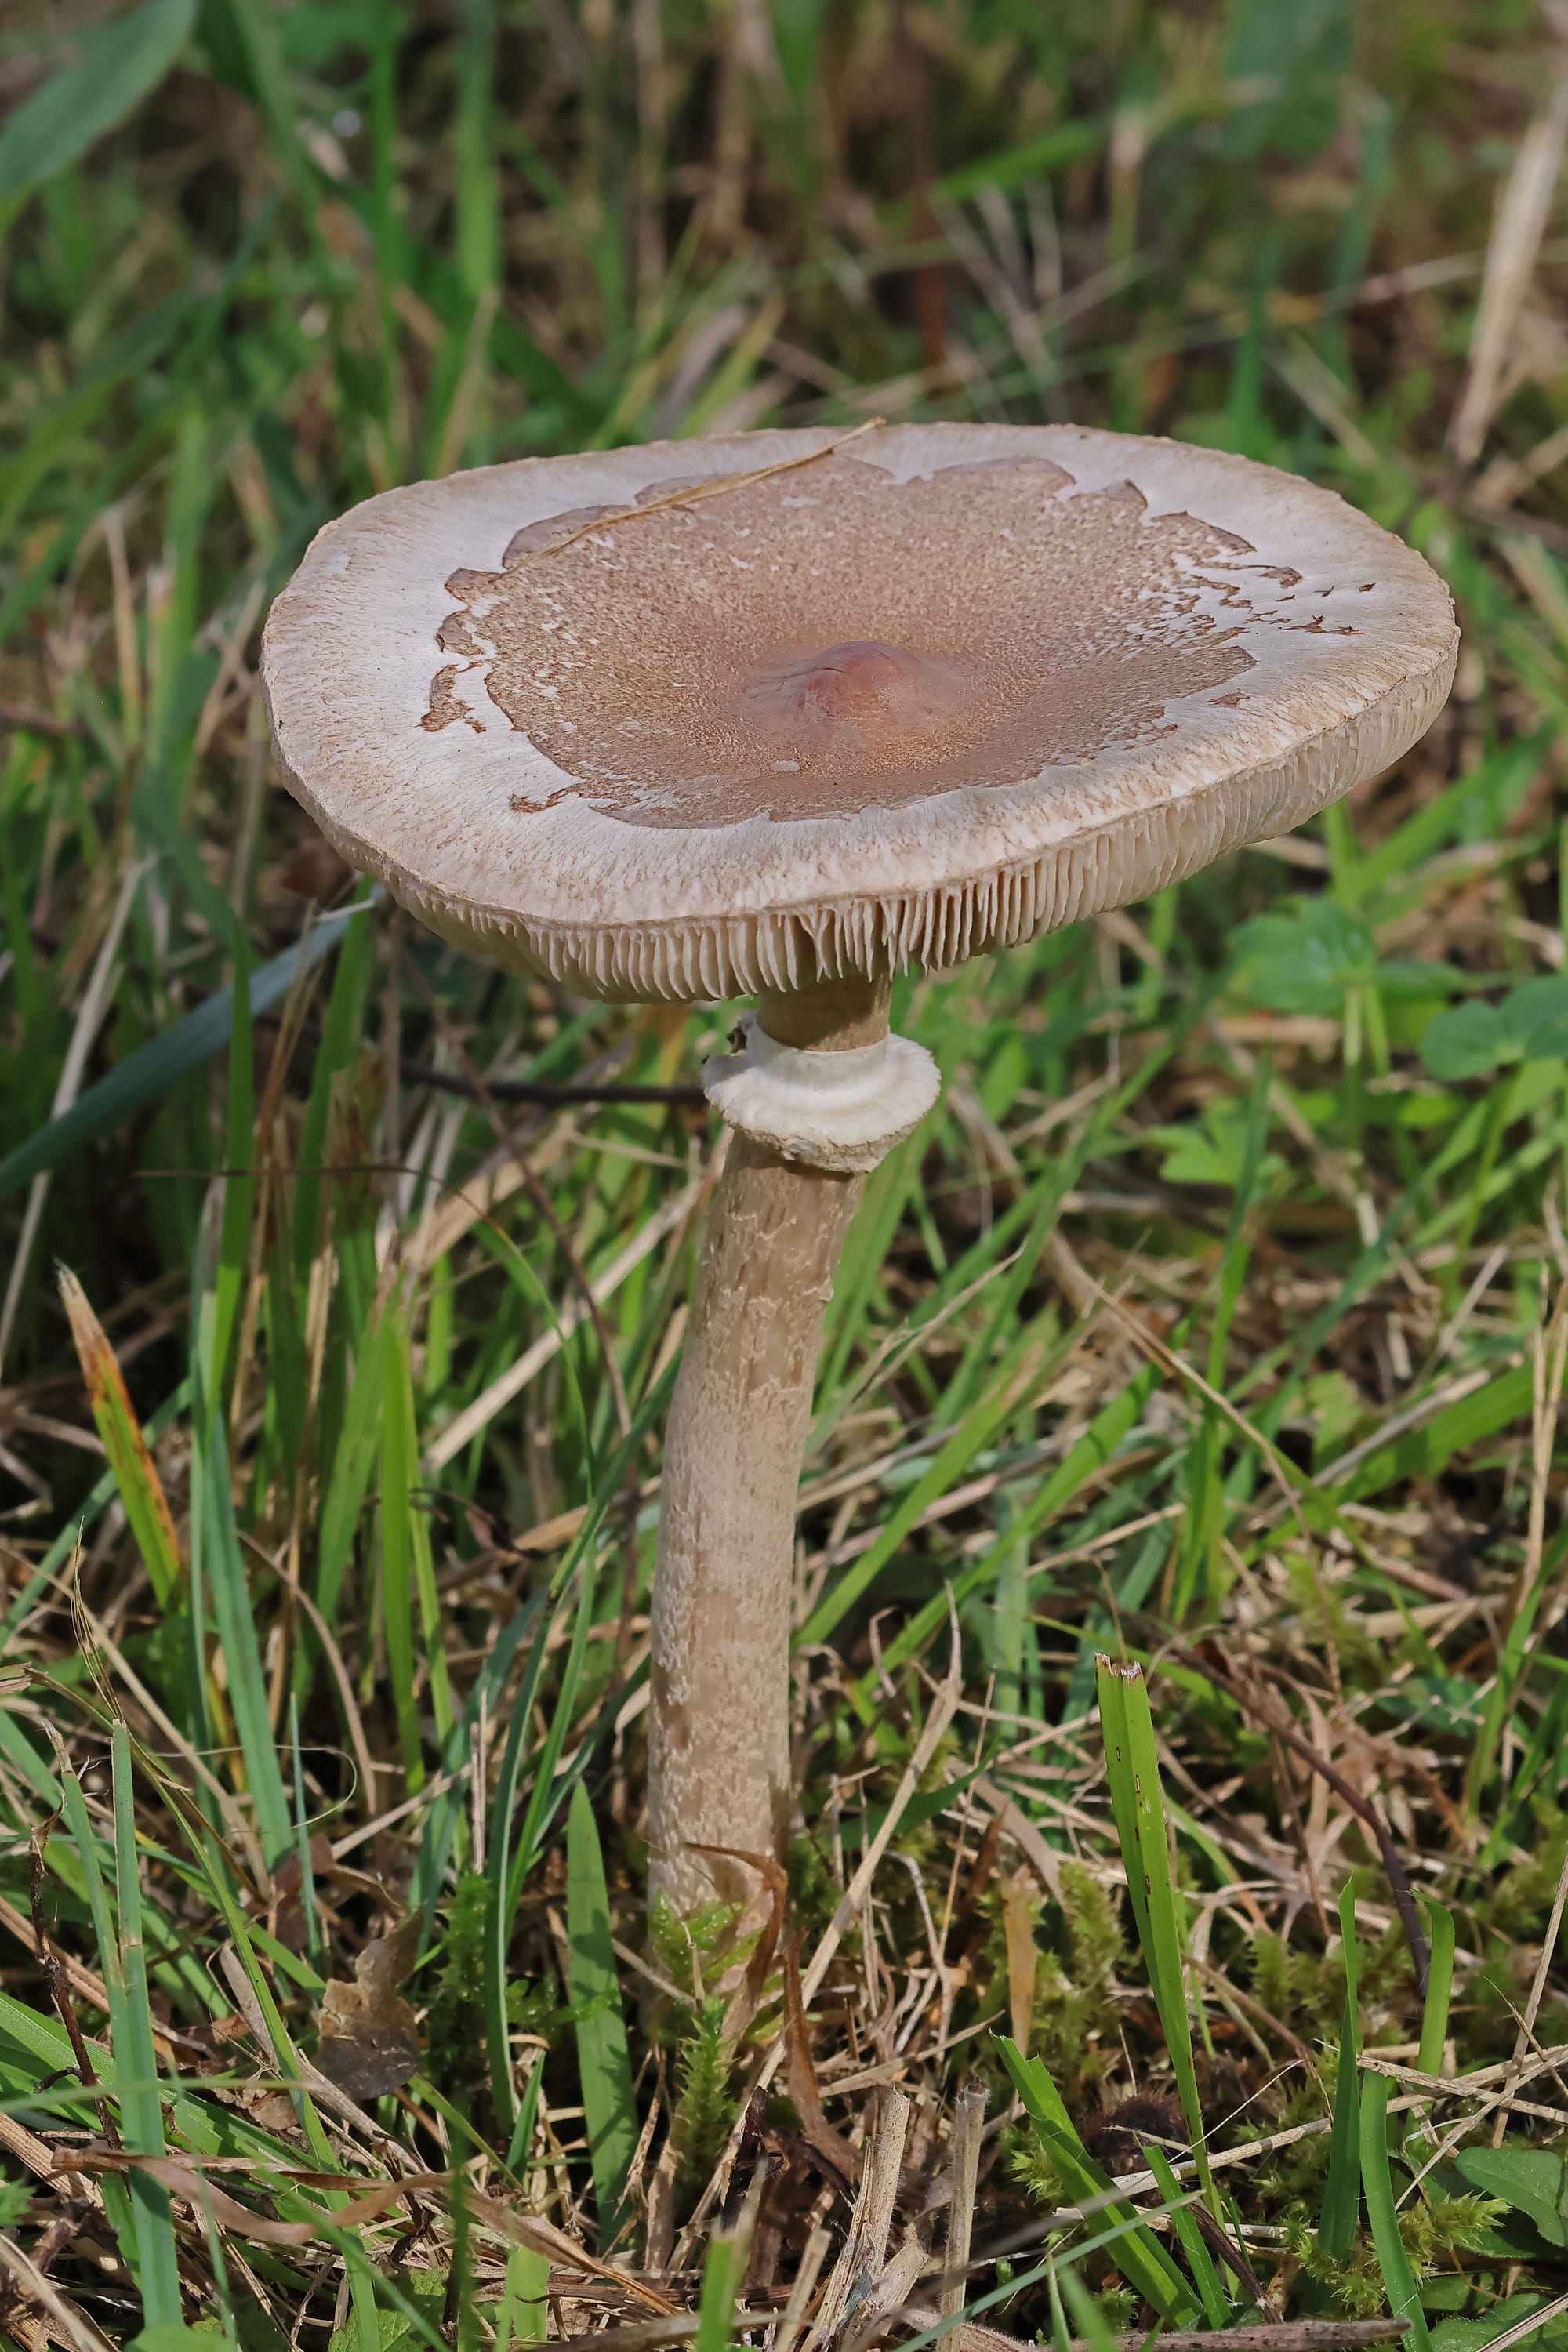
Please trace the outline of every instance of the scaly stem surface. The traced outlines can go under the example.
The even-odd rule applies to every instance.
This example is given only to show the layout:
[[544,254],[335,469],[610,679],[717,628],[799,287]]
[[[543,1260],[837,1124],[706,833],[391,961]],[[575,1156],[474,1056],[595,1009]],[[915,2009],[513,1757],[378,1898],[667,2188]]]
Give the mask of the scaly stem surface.
[[[710,1213],[666,1437],[659,1537],[651,1618],[649,1741],[649,1901],[662,1894],[682,1917],[718,1896],[756,1906],[763,1892],[759,1874],[748,1864],[692,1850],[715,1845],[783,1858],[791,1816],[788,1666],[797,1495],[824,1319],[838,1257],[864,1180],[805,1169],[739,1133],[733,1135]],[[887,985],[847,981],[760,1001],[759,1021],[776,1042],[814,1051],[847,1050],[874,1042],[888,1032]]]

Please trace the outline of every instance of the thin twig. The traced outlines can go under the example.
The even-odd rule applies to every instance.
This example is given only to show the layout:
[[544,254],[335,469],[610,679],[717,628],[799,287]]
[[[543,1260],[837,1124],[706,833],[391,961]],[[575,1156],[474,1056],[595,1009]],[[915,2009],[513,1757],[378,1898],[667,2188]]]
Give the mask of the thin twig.
[[[552,1081],[476,1076],[444,1071],[416,1058],[399,1055],[396,1061],[399,1078],[412,1086],[424,1087],[482,1105],[487,1097],[506,1104],[548,1108],[579,1105],[647,1105],[695,1109],[706,1108],[707,1097],[700,1083],[660,1085],[584,1080]],[[254,1015],[255,1027],[276,1025],[282,1016],[268,1010]],[[308,1044],[320,1032],[316,1024],[302,1024],[300,1037]]]
[[940,2303],[943,2317],[962,2313],[965,2279],[971,2250],[973,2223],[986,2098],[984,2085],[972,2080],[962,2086],[956,2102],[951,2147],[952,2200],[949,2212],[946,2263]]
[[670,1085],[560,1082],[485,1079],[478,1086],[453,1073],[443,1072],[418,1061],[399,1057],[399,1074],[405,1081],[479,1102],[488,1094],[493,1100],[512,1104],[549,1106],[580,1104],[628,1105],[658,1105],[694,1109],[706,1108],[708,1097],[697,1083]]
[[16,732],[26,732],[55,739],[90,740],[90,730],[80,721],[61,719],[31,706],[5,701],[0,703],[0,730]]

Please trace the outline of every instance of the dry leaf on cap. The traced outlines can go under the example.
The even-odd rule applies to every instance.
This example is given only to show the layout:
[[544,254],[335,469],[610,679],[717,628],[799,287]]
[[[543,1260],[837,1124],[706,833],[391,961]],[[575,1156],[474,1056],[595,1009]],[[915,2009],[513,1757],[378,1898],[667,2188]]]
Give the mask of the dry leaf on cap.
[[400,2088],[414,2074],[424,2050],[414,2010],[398,1990],[418,1955],[419,1918],[413,1914],[387,1936],[369,1941],[356,1957],[354,1980],[332,1979],[325,1986],[318,2018],[321,2038],[315,2059],[322,2074],[355,2099],[363,2101]]

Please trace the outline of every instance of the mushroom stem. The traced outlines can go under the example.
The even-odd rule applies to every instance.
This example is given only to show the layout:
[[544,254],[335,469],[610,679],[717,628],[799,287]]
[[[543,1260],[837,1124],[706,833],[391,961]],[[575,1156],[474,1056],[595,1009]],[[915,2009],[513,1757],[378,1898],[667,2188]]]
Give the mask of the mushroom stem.
[[[667,1430],[651,1628],[648,1791],[650,1905],[661,1895],[683,1918],[717,1896],[758,1910],[766,1899],[761,1874],[744,1863],[693,1849],[716,1845],[783,1859],[792,1809],[788,1667],[797,1498],[824,1319],[835,1271],[864,1179],[794,1163],[745,1132],[734,1132],[711,1204]],[[774,1042],[822,1054],[874,1045],[888,1033],[889,984],[853,979],[761,998],[759,1022]]]

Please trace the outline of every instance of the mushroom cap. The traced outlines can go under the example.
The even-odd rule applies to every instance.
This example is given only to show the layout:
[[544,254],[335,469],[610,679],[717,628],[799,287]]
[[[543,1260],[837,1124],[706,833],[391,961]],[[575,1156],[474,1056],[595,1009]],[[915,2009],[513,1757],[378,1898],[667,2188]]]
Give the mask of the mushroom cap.
[[866,432],[780,431],[508,464],[382,493],[321,530],[268,619],[261,670],[285,777],[333,845],[451,943],[611,1000],[711,999],[913,965],[937,969],[1152,894],[1252,839],[1282,834],[1394,761],[1426,730],[1450,689],[1458,640],[1448,593],[1422,558],[1330,491],[1229,454],[1110,432],[940,424]]

